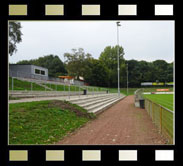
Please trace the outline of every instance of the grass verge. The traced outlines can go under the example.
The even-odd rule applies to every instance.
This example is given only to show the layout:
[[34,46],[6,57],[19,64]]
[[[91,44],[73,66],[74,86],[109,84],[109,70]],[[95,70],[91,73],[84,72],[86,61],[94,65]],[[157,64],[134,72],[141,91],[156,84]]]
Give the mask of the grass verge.
[[[13,78],[13,86],[13,90],[31,90],[31,82],[19,80],[15,78]],[[39,91],[45,91],[45,88],[40,86],[40,85],[33,83],[32,84],[32,90]],[[9,90],[12,90],[12,79],[10,76],[9,79]]]
[[82,126],[87,122],[95,117],[95,115],[89,113],[84,109],[78,106],[65,101],[53,100],[55,101],[44,101],[24,103],[9,104],[9,144],[54,144],[60,140],[69,133]]

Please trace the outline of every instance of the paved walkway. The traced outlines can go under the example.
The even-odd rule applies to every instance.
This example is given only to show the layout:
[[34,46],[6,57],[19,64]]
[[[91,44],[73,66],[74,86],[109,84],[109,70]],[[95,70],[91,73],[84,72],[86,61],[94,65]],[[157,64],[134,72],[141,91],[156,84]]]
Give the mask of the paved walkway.
[[158,132],[147,113],[144,109],[135,108],[134,103],[134,96],[129,96],[124,99],[107,110],[102,113],[94,120],[88,123],[83,127],[72,133],[56,144],[64,144],[89,145],[96,144],[94,145],[118,144],[127,145],[131,144],[140,145],[144,144],[148,145],[159,144],[165,144],[166,140],[163,138],[161,136]]

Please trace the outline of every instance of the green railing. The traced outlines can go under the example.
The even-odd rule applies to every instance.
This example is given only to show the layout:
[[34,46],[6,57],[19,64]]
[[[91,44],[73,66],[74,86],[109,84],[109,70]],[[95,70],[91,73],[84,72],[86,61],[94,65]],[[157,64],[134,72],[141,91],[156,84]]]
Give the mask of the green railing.
[[145,109],[148,113],[154,123],[158,128],[162,135],[167,138],[169,144],[174,144],[174,112],[148,99],[145,99]]

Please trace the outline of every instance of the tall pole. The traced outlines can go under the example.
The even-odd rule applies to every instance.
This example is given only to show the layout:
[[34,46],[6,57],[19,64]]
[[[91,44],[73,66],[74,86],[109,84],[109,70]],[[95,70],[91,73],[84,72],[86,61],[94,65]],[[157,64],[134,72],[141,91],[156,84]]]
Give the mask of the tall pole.
[[117,64],[118,78],[118,97],[120,97],[120,82],[119,77],[120,79],[120,75],[119,71],[120,73],[119,62],[119,28],[118,28],[120,25],[121,27],[120,22],[115,22],[117,23],[117,58],[118,66]]

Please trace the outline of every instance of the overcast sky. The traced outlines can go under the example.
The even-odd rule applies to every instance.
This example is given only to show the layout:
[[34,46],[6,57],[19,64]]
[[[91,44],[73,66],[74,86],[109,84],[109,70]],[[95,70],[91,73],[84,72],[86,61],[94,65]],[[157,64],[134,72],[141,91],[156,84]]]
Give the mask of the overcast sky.
[[[35,59],[42,56],[51,54],[58,55],[63,62],[64,59],[63,55],[67,52],[71,52],[71,48],[84,48],[85,53],[90,53],[94,58],[98,59],[101,53],[106,46],[115,46],[117,43],[117,32],[116,21],[25,21],[21,22],[23,35],[21,43],[17,44],[18,52],[9,57],[9,63],[15,63],[21,60],[26,60]],[[121,21],[121,27],[119,27],[119,43],[124,49],[125,53],[124,58],[128,60],[131,59],[153,61],[158,59],[162,59],[168,62],[172,62],[174,59],[174,21]]]

